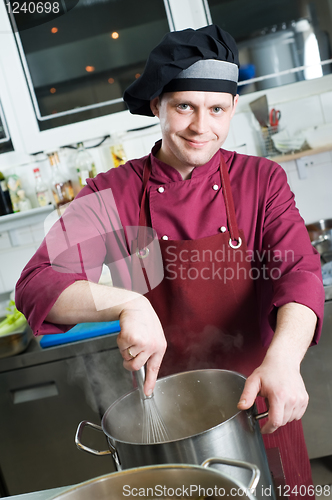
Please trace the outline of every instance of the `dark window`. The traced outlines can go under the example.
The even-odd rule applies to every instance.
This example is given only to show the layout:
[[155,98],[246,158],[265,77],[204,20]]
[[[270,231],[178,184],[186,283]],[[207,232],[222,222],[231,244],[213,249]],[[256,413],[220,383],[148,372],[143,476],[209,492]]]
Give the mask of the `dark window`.
[[9,134],[8,128],[6,124],[4,115],[2,107],[0,101],[0,154],[10,152],[14,150],[13,147]]
[[[165,8],[163,0],[70,0],[49,1],[44,0],[38,3],[45,6],[59,4],[60,13],[39,14],[19,11],[10,15],[13,28],[17,33],[17,41],[38,119],[40,130],[47,129],[105,115],[127,109],[121,99],[125,88],[141,74],[150,51],[169,30]],[[74,111],[87,106],[92,108],[71,114]],[[24,4],[23,0],[19,0],[20,5]],[[64,4],[67,12],[62,11]],[[33,0],[36,5],[39,1]]]

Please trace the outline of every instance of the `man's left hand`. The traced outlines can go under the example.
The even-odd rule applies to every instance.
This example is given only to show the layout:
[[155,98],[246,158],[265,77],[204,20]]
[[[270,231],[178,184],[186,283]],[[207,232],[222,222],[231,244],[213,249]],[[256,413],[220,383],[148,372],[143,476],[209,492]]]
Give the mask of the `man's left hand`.
[[295,303],[288,303],[278,308],[276,330],[263,362],[248,378],[238,404],[238,408],[242,410],[249,409],[254,403],[257,395],[266,398],[269,412],[267,423],[262,428],[262,433],[271,433],[288,422],[301,419],[307,407],[309,398],[300,373],[300,364],[313,337],[317,320],[315,313],[309,308],[301,304]]
[[275,358],[270,360],[268,354],[263,362],[248,378],[238,404],[238,408],[242,410],[250,408],[254,403],[257,395],[266,398],[268,409],[268,420],[262,428],[262,433],[273,433],[275,430],[289,422],[301,419],[307,407],[309,398],[302,378],[298,367],[293,365],[292,361],[283,359],[278,362]]

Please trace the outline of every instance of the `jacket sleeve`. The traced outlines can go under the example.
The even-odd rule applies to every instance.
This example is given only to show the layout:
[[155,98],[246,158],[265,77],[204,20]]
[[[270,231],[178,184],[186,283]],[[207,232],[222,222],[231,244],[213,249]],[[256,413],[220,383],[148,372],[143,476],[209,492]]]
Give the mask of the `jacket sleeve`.
[[56,221],[47,234],[38,250],[25,267],[16,285],[15,299],[17,307],[26,317],[35,335],[65,332],[74,325],[53,324],[48,323],[45,319],[59,296],[67,287],[79,280],[98,282],[107,253],[107,244],[120,240],[121,225],[112,194],[111,189],[93,192],[93,188],[86,186],[65,211],[61,218]]
[[313,344],[318,342],[321,331],[324,312],[325,295],[322,280],[320,257],[311,244],[305,224],[296,207],[294,197],[287,182],[286,172],[278,165],[274,164],[275,168],[272,171],[264,197],[265,208],[262,223],[262,235],[261,246],[267,273],[270,279],[270,284],[261,285],[264,292],[261,296],[268,312],[267,317],[270,327],[268,337],[264,339],[264,343],[268,343],[272,339],[271,334],[275,328],[277,311],[280,306],[293,302],[305,305],[317,315],[317,324]]

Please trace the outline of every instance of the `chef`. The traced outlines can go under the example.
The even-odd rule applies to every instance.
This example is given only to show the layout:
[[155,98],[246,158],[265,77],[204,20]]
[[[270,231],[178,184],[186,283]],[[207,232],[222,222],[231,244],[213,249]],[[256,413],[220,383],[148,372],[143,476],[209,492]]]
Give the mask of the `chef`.
[[[147,157],[134,160],[91,179],[48,234],[41,246],[23,271],[16,288],[16,306],[24,313],[36,335],[66,331],[76,323],[85,322],[120,320],[121,332],[117,339],[126,369],[134,371],[146,364],[145,393],[152,393],[157,376],[191,369],[220,368],[235,370],[248,376],[238,407],[243,410],[251,407],[256,399],[260,411],[264,409],[264,399],[270,410],[262,428],[266,448],[279,448],[290,496],[293,488],[312,485],[311,472],[300,420],[308,404],[308,397],[300,372],[300,364],[308,347],[318,341],[322,322],[324,299],[319,257],[312,248],[304,223],[298,212],[283,169],[273,161],[239,154],[221,149],[237,106],[238,52],[233,38],[215,24],[197,30],[189,29],[167,34],[149,56],[144,72],[125,92],[124,99],[131,113],[159,117],[162,136]],[[153,227],[163,264],[163,278],[156,282],[150,267],[154,256],[148,252],[156,242],[148,229]],[[114,287],[108,287],[98,283],[103,263],[110,266]],[[133,286],[126,285],[127,258],[131,258],[130,275]],[[147,292],[135,286],[136,278],[144,276]],[[61,232],[66,234],[67,252],[61,246]],[[139,228],[135,237],[130,237],[131,228]]]

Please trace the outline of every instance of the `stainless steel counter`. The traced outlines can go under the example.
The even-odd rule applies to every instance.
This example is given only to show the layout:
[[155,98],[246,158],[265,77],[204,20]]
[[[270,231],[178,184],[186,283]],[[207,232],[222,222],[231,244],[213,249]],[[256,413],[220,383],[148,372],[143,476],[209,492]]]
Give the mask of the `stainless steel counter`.
[[[77,426],[83,419],[100,424],[103,413],[117,399],[133,388],[132,375],[123,368],[123,361],[116,342],[116,333],[92,339],[44,349],[40,347],[38,340],[33,338],[26,352],[9,358],[0,359],[0,496],[20,495],[26,492],[42,491],[60,486],[76,484],[115,470],[115,466],[110,456],[99,458],[82,452],[76,448],[74,440]],[[96,449],[107,449],[105,434],[98,432],[90,433],[87,444]],[[34,497],[34,492],[27,496],[30,500],[48,498],[52,497]],[[18,480],[16,470],[20,471]]]
[[328,286],[326,286],[324,287],[325,293],[325,300],[327,301],[332,300],[332,285]]
[[10,357],[0,359],[0,373],[36,365],[42,363],[47,363],[61,359],[67,359],[71,357],[109,349],[117,349],[116,334],[111,334],[104,336],[85,340],[59,346],[42,349],[39,344],[39,339],[35,337],[32,338],[27,348],[23,353]]
[[331,432],[332,424],[332,394],[331,390],[332,370],[332,300],[325,301],[323,326],[321,338],[318,344],[309,348],[301,365],[301,371],[309,397],[309,402],[307,410],[303,416],[302,422],[310,460],[311,459],[332,455],[332,436]]

